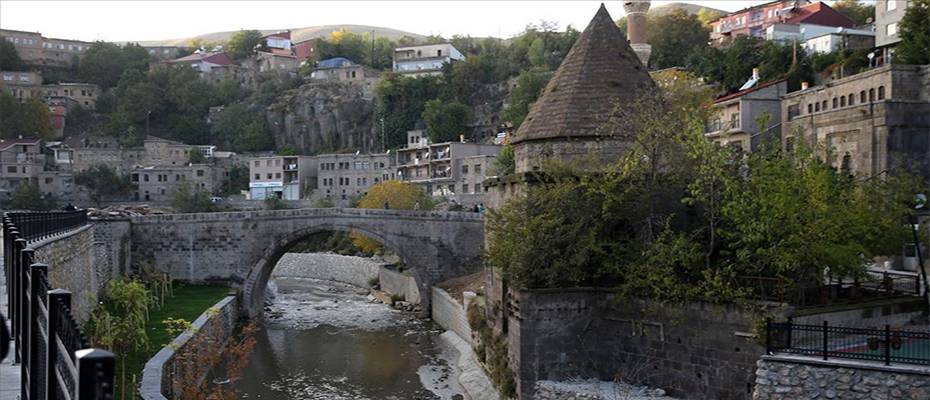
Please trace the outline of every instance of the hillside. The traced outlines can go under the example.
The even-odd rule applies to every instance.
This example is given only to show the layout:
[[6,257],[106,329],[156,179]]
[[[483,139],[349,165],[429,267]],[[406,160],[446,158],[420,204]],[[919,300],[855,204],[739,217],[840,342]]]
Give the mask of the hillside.
[[[360,25],[347,25],[328,25],[297,28],[291,28],[292,41],[296,43],[306,40],[328,36],[331,32],[343,29],[356,34],[365,34],[374,31],[376,37],[386,37],[392,40],[396,40],[404,36],[409,36],[418,40],[425,39],[424,35],[383,27]],[[185,45],[195,39],[199,39],[209,42],[225,42],[237,31],[226,31],[224,32],[214,32],[186,38],[159,40],[141,41],[140,44],[144,46],[168,46]],[[264,34],[268,34],[286,30],[286,28],[279,29],[259,30]]]
[[686,3],[675,2],[677,3],[671,3],[653,6],[649,11],[649,14],[653,16],[660,16],[668,14],[678,9],[682,9],[689,14],[698,14],[703,9],[708,11],[706,12],[716,12],[724,15],[729,14],[725,11],[709,7]]

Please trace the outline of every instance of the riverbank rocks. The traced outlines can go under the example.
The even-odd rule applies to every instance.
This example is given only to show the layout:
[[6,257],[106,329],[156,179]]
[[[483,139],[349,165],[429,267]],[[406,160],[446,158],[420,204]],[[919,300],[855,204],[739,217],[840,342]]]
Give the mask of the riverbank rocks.
[[579,380],[566,382],[554,381],[537,381],[536,383],[534,399],[539,400],[674,400],[674,398],[666,397],[664,389],[658,389],[612,382],[593,380]]
[[885,399],[906,400],[923,400],[930,399],[930,371],[917,371],[907,372],[902,368],[898,370],[878,365],[862,363],[861,368],[851,365],[846,366],[823,364],[812,365],[795,362],[780,361],[776,358],[765,358],[757,361],[756,383],[752,400],[790,400],[818,399],[869,400]]

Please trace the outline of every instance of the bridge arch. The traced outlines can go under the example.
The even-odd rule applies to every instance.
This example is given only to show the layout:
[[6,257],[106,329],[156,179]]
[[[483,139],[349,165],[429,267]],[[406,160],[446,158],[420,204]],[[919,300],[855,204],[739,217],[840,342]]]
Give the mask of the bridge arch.
[[421,293],[427,293],[428,288],[425,284],[428,280],[421,276],[417,268],[405,254],[404,248],[393,243],[380,232],[364,227],[336,224],[320,224],[322,225],[300,229],[278,238],[276,243],[265,251],[262,257],[253,265],[248,274],[242,288],[242,303],[247,309],[249,316],[254,318],[261,315],[264,307],[265,291],[273,271],[282,256],[295,244],[308,237],[319,233],[340,231],[349,233],[356,232],[361,233],[374,239],[386,248],[392,251],[407,265],[412,265],[411,272]]
[[368,235],[396,253],[410,268],[420,290],[424,310],[429,310],[429,289],[434,283],[472,273],[479,269],[484,240],[483,218],[477,213],[330,208],[183,214],[140,216],[130,218],[130,256],[133,264],[145,263],[169,274],[175,279],[190,281],[225,281],[240,287],[241,305],[250,316],[260,316],[263,310],[264,290],[272,271],[281,255],[298,240],[318,232],[331,231],[355,231]]

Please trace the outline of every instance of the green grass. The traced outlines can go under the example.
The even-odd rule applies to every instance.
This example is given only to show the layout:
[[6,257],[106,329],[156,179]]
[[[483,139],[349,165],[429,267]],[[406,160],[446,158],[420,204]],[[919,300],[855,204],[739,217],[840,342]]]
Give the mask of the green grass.
[[[230,288],[223,286],[189,285],[176,283],[174,287],[174,297],[166,298],[163,307],[150,310],[149,320],[146,326],[149,342],[148,349],[132,352],[126,358],[126,383],[130,385],[134,374],[138,385],[141,380],[141,374],[145,363],[161,349],[172,341],[175,336],[170,336],[165,330],[162,321],[169,318],[182,319],[192,322],[202,313],[228,295]],[[119,394],[120,366],[116,367],[116,399],[120,398]],[[133,397],[127,393],[127,398]]]

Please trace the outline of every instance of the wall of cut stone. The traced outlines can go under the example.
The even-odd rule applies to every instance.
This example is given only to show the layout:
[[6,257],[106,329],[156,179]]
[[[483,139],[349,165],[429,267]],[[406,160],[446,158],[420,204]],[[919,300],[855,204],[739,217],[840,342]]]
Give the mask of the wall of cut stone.
[[205,379],[208,373],[214,366],[197,362],[203,357],[198,357],[198,353],[208,351],[205,349],[224,346],[235,333],[240,316],[236,296],[228,296],[199,316],[192,324],[191,328],[184,332],[163,348],[145,364],[141,378],[140,395],[145,400],[165,400],[182,399],[182,386],[187,380],[194,379],[198,380]]
[[132,267],[131,248],[131,222],[127,219],[107,219],[94,221],[94,239],[98,268],[110,271],[111,276],[126,275]]
[[86,321],[91,310],[96,306],[98,293],[102,289],[112,276],[109,270],[97,263],[96,250],[94,246],[94,225],[85,225],[79,229],[44,240],[30,244],[31,248],[35,250],[35,262],[47,264],[49,284],[53,287],[67,290],[72,293],[72,311],[78,323]]
[[382,266],[379,269],[378,276],[381,289],[391,294],[399,294],[404,296],[404,301],[415,304],[419,304],[421,299],[415,278],[413,277]]
[[467,318],[465,307],[457,301],[447,292],[437,287],[432,287],[431,292],[432,299],[431,306],[431,319],[443,328],[455,332],[462,339],[473,346],[472,333]]
[[883,365],[860,362],[832,362],[810,359],[805,362],[796,357],[765,356],[757,362],[755,388],[752,399],[757,400],[841,399],[846,400],[884,399],[907,400],[924,400],[930,398],[930,369],[913,367],[899,366],[887,367]]
[[512,368],[515,372],[520,399],[533,399],[535,382],[543,380],[565,381],[578,378],[611,381],[618,376],[625,381],[664,389],[672,396],[690,399],[750,399],[755,378],[755,363],[764,350],[753,336],[754,317],[735,307],[714,305],[706,303],[692,303],[671,307],[664,305],[618,299],[615,290],[579,288],[570,289],[512,292],[507,307],[509,313],[507,334]]

